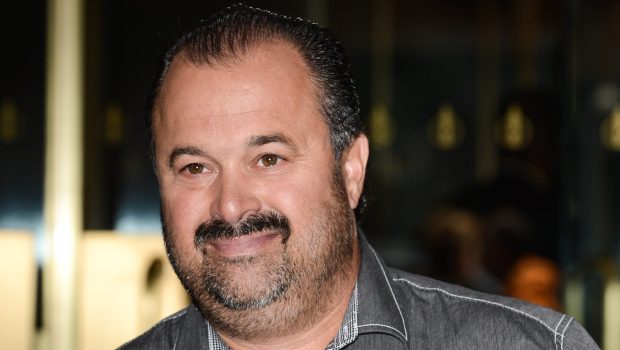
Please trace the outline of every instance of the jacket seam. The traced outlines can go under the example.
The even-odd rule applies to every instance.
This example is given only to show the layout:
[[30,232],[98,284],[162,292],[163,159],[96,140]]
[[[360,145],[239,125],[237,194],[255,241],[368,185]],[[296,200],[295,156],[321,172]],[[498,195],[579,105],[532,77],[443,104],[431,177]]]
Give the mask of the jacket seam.
[[373,254],[382,272],[396,306],[402,321],[403,328],[404,334],[397,329],[387,326],[385,327],[391,328],[395,330],[404,337],[407,342],[408,338],[407,330],[404,318],[399,304],[396,298],[390,282],[387,276],[387,274],[380,261],[377,254],[374,249],[375,248],[370,247]]
[[565,317],[565,315],[562,315],[562,316],[558,322],[554,330],[556,333],[554,335],[554,345],[556,350],[557,350],[557,342],[558,344],[557,335],[558,335],[557,331],[560,325],[564,319]]
[[367,327],[384,327],[393,330],[397,332],[402,336],[404,337],[403,333],[399,330],[393,327],[387,325],[381,324],[366,324],[362,325],[359,325],[358,328]]
[[553,329],[543,321],[535,316],[530,314],[507,305],[492,301],[483,299],[465,296],[452,293],[440,288],[427,287],[421,286],[404,278],[395,278],[392,280],[399,282],[405,282],[418,289],[428,291],[436,291],[448,296],[459,299],[491,305],[506,309],[531,319],[541,324],[553,334],[555,338],[556,335],[564,336],[559,334]]
[[561,344],[560,349],[563,350],[564,336],[564,335],[570,324],[573,320],[573,318],[571,317],[564,328],[564,330],[562,332],[560,340],[561,341],[560,346]]

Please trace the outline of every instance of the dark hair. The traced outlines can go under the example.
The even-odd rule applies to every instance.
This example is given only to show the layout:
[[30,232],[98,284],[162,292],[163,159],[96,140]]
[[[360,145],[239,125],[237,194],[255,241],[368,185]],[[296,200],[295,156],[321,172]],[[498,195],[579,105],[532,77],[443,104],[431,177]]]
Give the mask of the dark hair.
[[[308,68],[315,86],[320,110],[329,128],[331,144],[336,161],[340,161],[343,152],[362,131],[359,100],[348,61],[343,49],[329,30],[301,18],[292,18],[242,4],[236,4],[222,10],[195,26],[175,40],[165,52],[147,101],[147,131],[152,157],[154,153],[153,115],[158,104],[162,85],[170,65],[175,58],[181,54],[192,63],[199,65],[222,64],[227,65],[240,62],[248,51],[264,43],[283,42],[290,44],[299,52]],[[358,220],[365,206],[366,198],[362,195],[355,213]]]

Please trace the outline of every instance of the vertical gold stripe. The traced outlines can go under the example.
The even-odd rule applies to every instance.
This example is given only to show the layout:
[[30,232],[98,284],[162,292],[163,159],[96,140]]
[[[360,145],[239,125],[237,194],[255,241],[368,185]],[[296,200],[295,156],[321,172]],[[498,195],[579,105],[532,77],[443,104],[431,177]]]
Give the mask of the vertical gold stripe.
[[475,174],[476,180],[481,181],[492,179],[497,175],[498,163],[497,147],[494,142],[493,133],[493,124],[497,111],[499,84],[499,62],[500,40],[499,29],[500,19],[498,2],[492,0],[481,0],[478,6],[478,28],[477,43],[478,47],[477,80],[476,112],[475,149],[476,155]]
[[603,321],[603,349],[620,349],[620,279],[617,277],[613,277],[607,281],[604,293]]
[[46,349],[75,349],[76,256],[79,237],[82,227],[82,58],[81,20],[82,14],[82,0],[48,0],[46,104],[45,177],[44,200],[44,224],[47,249],[44,270],[44,340]]
[[585,298],[585,288],[582,276],[571,276],[565,284],[564,295],[565,312],[574,317],[578,321],[583,324],[585,320],[585,304],[584,306]]
[[537,48],[541,35],[541,10],[542,2],[535,0],[521,0],[514,3],[515,30],[514,34],[516,54],[516,80],[519,87],[524,89],[535,87],[538,80],[537,59]]
[[394,4],[392,0],[374,0],[373,4],[371,37],[372,57],[371,75],[372,87],[372,109],[369,122],[371,143],[375,149],[386,149],[390,147],[393,142],[395,129],[394,126],[395,122],[391,115],[393,108],[393,77],[394,33],[395,19],[393,14],[394,10]]

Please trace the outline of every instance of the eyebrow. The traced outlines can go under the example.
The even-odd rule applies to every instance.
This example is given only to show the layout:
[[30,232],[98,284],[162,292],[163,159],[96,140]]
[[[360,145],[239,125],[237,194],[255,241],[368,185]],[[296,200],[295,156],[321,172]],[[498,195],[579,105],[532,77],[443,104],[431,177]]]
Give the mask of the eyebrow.
[[187,155],[204,156],[205,154],[202,150],[196,147],[175,147],[170,154],[168,162],[169,167],[172,168],[174,167],[174,163],[177,158],[183,155]]
[[287,137],[281,134],[272,134],[270,135],[255,135],[250,138],[248,142],[248,147],[256,147],[271,143],[280,143],[290,148],[294,148],[294,143]]

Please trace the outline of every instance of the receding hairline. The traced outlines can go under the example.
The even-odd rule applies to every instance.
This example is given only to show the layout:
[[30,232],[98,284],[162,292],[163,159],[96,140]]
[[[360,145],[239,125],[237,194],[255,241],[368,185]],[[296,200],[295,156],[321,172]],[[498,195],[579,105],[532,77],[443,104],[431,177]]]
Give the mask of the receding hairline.
[[161,108],[166,102],[164,98],[169,82],[169,74],[174,66],[183,65],[198,69],[211,69],[221,67],[221,68],[232,69],[242,64],[253,54],[263,49],[272,48],[286,48],[295,54],[310,84],[309,85],[318,111],[323,117],[325,123],[329,128],[321,103],[321,85],[310,67],[304,58],[301,51],[294,43],[282,36],[276,36],[253,41],[241,50],[227,50],[224,55],[216,59],[210,56],[210,61],[200,60],[189,54],[187,48],[181,49],[173,58],[167,68],[162,77],[160,88],[153,101],[153,107],[151,117],[153,140],[156,139],[157,122],[161,117]]

